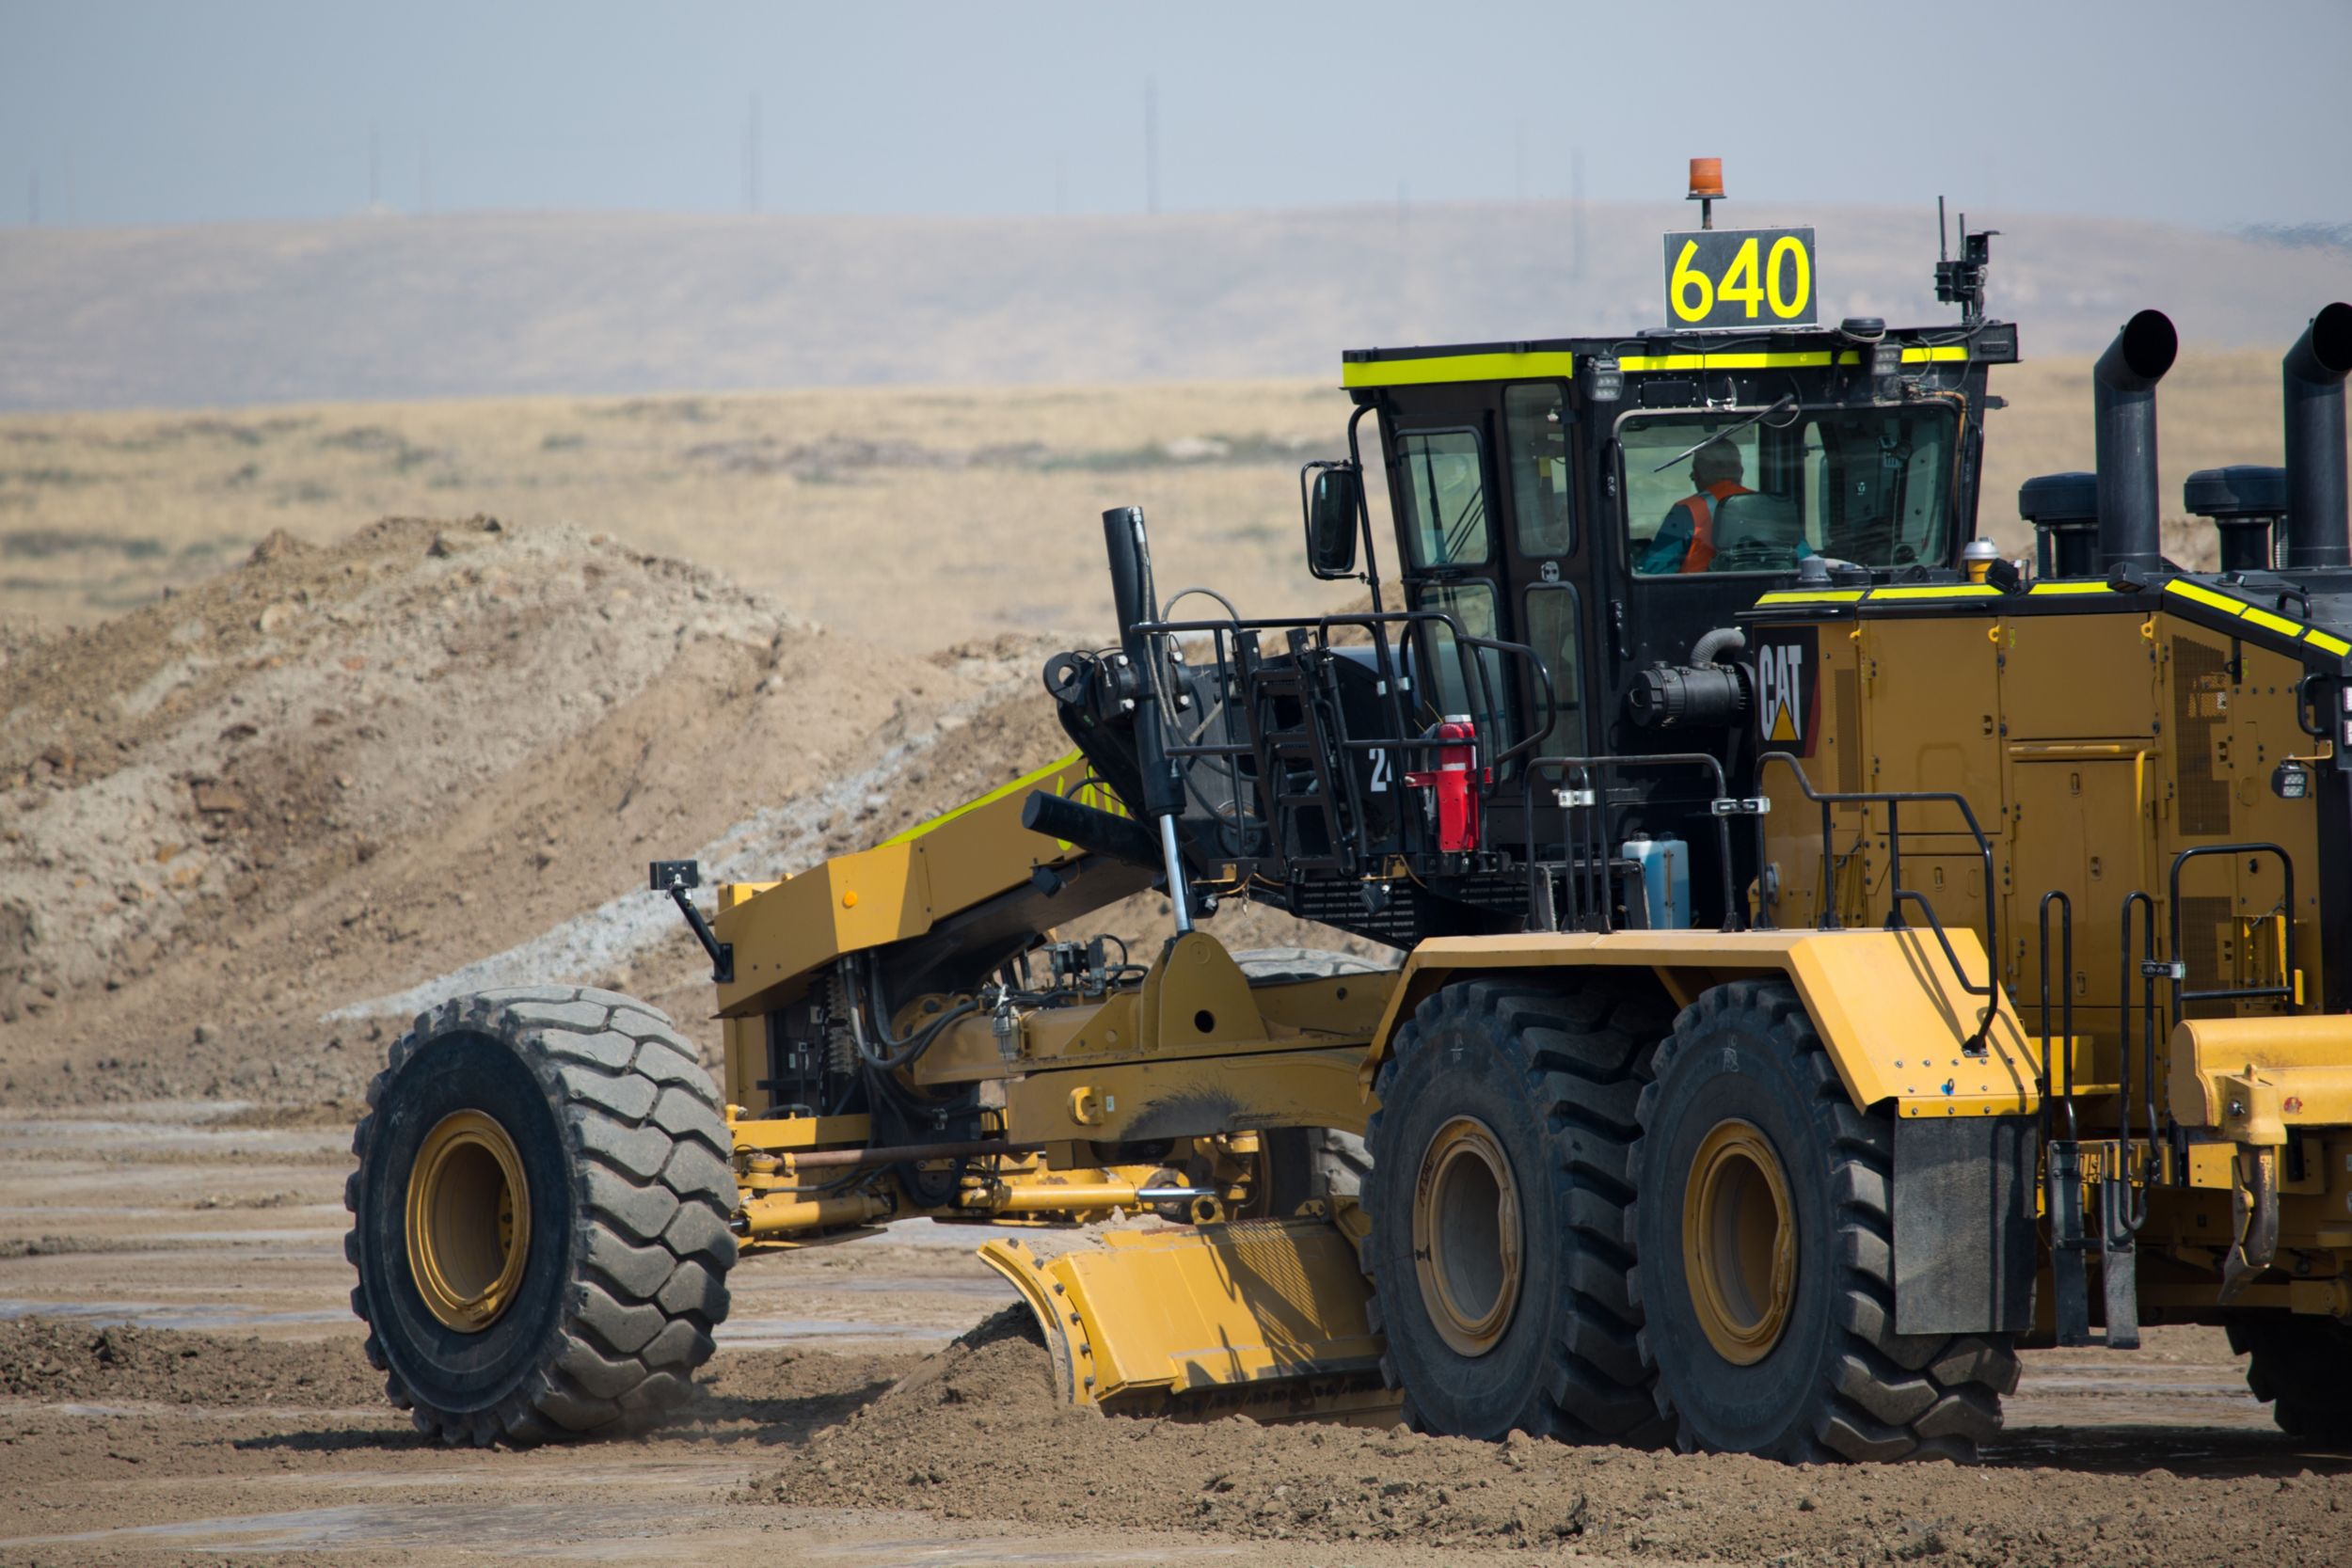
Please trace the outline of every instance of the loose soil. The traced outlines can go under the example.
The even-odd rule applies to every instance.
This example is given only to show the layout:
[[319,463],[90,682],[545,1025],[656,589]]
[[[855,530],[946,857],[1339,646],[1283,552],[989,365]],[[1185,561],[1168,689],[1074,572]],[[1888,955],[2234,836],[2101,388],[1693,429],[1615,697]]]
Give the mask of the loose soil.
[[[1835,1564],[1937,1558],[1960,1563],[2152,1562],[2217,1565],[2242,1560],[2244,1544],[2214,1522],[2259,1514],[2271,1560],[2336,1564],[2352,1540],[2352,1477],[2340,1458],[2249,1474],[2120,1473],[2115,1455],[2078,1455],[2055,1464],[2027,1446],[1972,1470],[1943,1465],[1795,1467],[1752,1459],[1573,1448],[1516,1434],[1503,1445],[1323,1425],[1264,1426],[1238,1417],[1208,1423],[1106,1418],[1057,1403],[1050,1389],[1045,1351],[1025,1310],[997,1315],[803,1449],[767,1487],[774,1501],[900,1507],[911,1498],[951,1517],[1006,1519],[1033,1525],[1192,1529],[1250,1539],[1395,1543],[1420,1549],[1494,1544],[1569,1556]],[[2177,1354],[2194,1352],[2189,1331],[2157,1331]],[[2246,1458],[2280,1446],[2265,1438],[2246,1445]]]

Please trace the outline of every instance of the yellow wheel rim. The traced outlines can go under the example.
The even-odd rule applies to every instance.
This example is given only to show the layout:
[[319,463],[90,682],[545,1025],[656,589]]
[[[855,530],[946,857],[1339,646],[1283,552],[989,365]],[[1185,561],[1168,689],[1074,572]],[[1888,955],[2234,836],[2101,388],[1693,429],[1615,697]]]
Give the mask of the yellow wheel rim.
[[1787,1178],[1777,1152],[1757,1128],[1742,1119],[1722,1121],[1706,1135],[1693,1158],[1683,1206],[1682,1237],[1686,1276],[1700,1326],[1718,1354],[1734,1365],[1751,1365],[1766,1357],[1782,1336],[1793,1298],[1796,1274],[1795,1230]]
[[516,1145],[503,1128],[485,1113],[468,1109],[448,1115],[427,1133],[409,1172],[405,1209],[407,1255],[412,1276],[424,1304],[442,1323],[460,1332],[478,1333],[495,1322],[511,1303],[523,1274],[530,1243],[530,1194]]
[[1432,1322],[1445,1344],[1463,1355],[1480,1356],[1492,1349],[1511,1321],[1521,1290],[1523,1240],[1519,1200],[1512,1169],[1490,1128],[1474,1117],[1458,1117],[1443,1126],[1425,1150],[1414,1197],[1412,1243],[1421,1293]]

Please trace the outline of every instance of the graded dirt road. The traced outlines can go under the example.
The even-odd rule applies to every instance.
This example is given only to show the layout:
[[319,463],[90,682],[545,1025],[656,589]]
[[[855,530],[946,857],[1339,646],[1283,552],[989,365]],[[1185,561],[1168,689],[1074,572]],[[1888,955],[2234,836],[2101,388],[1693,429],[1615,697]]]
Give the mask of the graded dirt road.
[[449,1451],[416,1435],[360,1357],[341,1249],[344,1130],[307,1118],[201,1104],[0,1115],[0,1562],[123,1565],[244,1559],[359,1564],[414,1560],[705,1562],[740,1551],[768,1563],[1111,1562],[1245,1558],[1272,1564],[1540,1561],[1869,1563],[1892,1561],[2201,1564],[2238,1560],[2253,1535],[2268,1561],[2324,1565],[2352,1552],[2352,1460],[2300,1450],[2273,1429],[2217,1331],[2155,1330],[2143,1353],[2030,1352],[2006,1434],[1976,1471],[1939,1465],[1788,1469],[1749,1460],[1460,1442],[1359,1429],[1119,1420],[1057,1409],[1047,1396],[1042,1351],[1001,1312],[1009,1294],[971,1255],[975,1231],[926,1225],[746,1264],[700,1399],[683,1419],[639,1438],[523,1453]]

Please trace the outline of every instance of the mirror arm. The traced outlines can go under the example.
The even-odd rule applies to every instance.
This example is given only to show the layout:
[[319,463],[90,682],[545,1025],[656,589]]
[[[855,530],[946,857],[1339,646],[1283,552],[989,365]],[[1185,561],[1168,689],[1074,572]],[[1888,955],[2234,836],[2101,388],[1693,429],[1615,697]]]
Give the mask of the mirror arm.
[[1369,514],[1368,486],[1360,455],[1359,426],[1365,415],[1373,410],[1371,404],[1359,404],[1352,412],[1347,428],[1349,460],[1358,476],[1358,508],[1364,552],[1362,579],[1369,585],[1373,613],[1379,614],[1384,610],[1374,533]]

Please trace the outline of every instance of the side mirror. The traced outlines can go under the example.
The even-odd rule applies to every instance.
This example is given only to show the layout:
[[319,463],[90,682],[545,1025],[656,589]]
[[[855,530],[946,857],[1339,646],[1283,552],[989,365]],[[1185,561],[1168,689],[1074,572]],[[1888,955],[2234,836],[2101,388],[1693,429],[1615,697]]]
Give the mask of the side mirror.
[[1308,562],[1312,576],[1324,579],[1346,578],[1355,575],[1362,495],[1360,470],[1350,463],[1310,464],[1302,479],[1309,475],[1305,517]]

